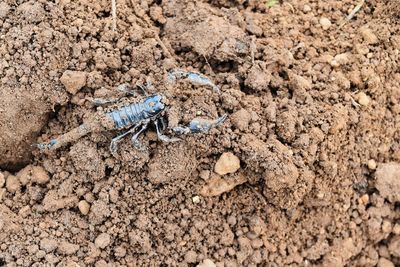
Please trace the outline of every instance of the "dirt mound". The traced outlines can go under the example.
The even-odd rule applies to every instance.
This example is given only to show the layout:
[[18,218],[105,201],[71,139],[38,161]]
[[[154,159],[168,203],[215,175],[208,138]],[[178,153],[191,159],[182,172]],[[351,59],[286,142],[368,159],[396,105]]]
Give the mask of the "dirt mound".
[[[389,5],[376,1],[366,1],[353,19],[339,27],[358,1],[215,1],[117,1],[117,31],[112,31],[111,1],[5,1],[0,3],[0,155],[0,264],[31,266],[51,265],[64,266],[255,266],[259,265],[366,266],[391,266],[400,264],[399,248],[398,166],[400,159],[400,92],[399,55],[400,34],[395,1]],[[162,143],[151,126],[140,138],[142,150],[136,149],[128,137],[119,143],[117,154],[109,151],[110,140],[122,132],[102,130],[100,114],[143,98],[140,92],[125,97],[116,89],[121,83],[129,86],[146,85],[148,94],[161,93],[167,97],[169,107],[165,116],[168,127],[187,124],[195,117],[211,119],[228,114],[227,120],[208,134],[187,135],[178,143]],[[31,145],[69,132],[88,120],[99,124],[92,132],[54,151],[44,153]],[[205,86],[195,86],[184,80],[169,84],[167,73],[175,68],[190,70],[207,75],[220,89],[220,94]],[[91,100],[98,98],[112,99],[120,96],[119,103],[105,107],[96,107]]]

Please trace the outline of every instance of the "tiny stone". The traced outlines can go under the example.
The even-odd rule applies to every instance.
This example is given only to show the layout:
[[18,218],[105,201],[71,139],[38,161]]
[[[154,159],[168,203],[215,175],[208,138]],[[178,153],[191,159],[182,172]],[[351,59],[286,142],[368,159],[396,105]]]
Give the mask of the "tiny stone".
[[216,265],[213,261],[209,259],[205,259],[202,263],[198,264],[197,267],[216,267]]
[[358,199],[358,203],[361,205],[366,205],[369,201],[369,195],[367,194],[365,194]]
[[389,260],[385,258],[381,257],[378,262],[377,267],[395,267],[395,265]]
[[185,258],[184,256],[186,262],[188,263],[192,263],[196,262],[197,258],[197,254],[196,252],[191,250],[192,251],[188,251],[185,256]]
[[43,238],[40,242],[40,248],[43,250],[48,253],[54,251],[58,246],[58,242],[56,240],[47,238]]
[[385,233],[390,233],[392,230],[391,223],[389,221],[385,220],[384,220],[382,224],[382,231]]
[[95,267],[107,267],[109,266],[105,260],[102,259],[100,260],[95,263]]
[[32,176],[31,181],[38,184],[45,184],[50,180],[50,176],[49,175],[43,167],[39,166],[33,166],[32,169]]
[[368,106],[368,105],[370,101],[370,99],[365,93],[361,92],[356,95],[356,98],[359,104],[363,106]]
[[329,29],[331,25],[331,21],[328,18],[322,17],[319,22],[323,29],[325,30]]
[[202,178],[204,180],[208,180],[210,177],[210,171],[208,170],[202,170],[199,175],[201,179]]
[[86,80],[87,76],[85,72],[77,71],[66,70],[63,74],[60,79],[61,82],[65,87],[68,92],[74,95],[75,94],[83,87],[86,85]]
[[0,188],[4,186],[5,182],[5,178],[4,174],[0,172]]
[[377,166],[377,164],[375,160],[374,159],[370,159],[367,164],[367,165],[370,170],[375,170]]
[[78,204],[78,207],[80,211],[83,215],[87,215],[89,212],[90,208],[90,204],[85,200],[81,200]]
[[103,249],[107,247],[110,243],[111,242],[111,238],[109,234],[105,233],[101,233],[95,240],[95,245],[97,248],[101,248]]
[[41,259],[45,257],[46,256],[46,252],[42,250],[41,250],[37,251],[37,252],[35,256],[39,259]]
[[400,224],[395,224],[392,230],[392,232],[396,235],[400,235]]
[[218,160],[216,164],[214,169],[216,173],[220,175],[224,175],[228,173],[233,173],[237,171],[240,167],[240,162],[239,158],[232,153],[230,152],[224,152]]
[[362,27],[360,30],[360,33],[364,40],[367,44],[377,44],[379,40],[372,30],[366,27]]
[[70,243],[66,241],[62,241],[59,245],[57,250],[58,252],[59,253],[63,255],[72,255],[76,253],[79,250],[80,246],[75,244]]
[[0,4],[0,19],[4,19],[7,15],[9,13],[10,7],[8,4],[2,1]]
[[7,178],[6,182],[6,186],[7,190],[11,193],[14,193],[20,190],[21,185],[20,182],[17,177],[13,175],[9,175]]
[[200,203],[200,197],[198,196],[194,196],[192,199],[193,203],[196,204]]
[[303,10],[304,13],[307,13],[311,11],[312,10],[310,6],[308,5],[304,5]]
[[347,53],[343,53],[335,56],[330,63],[331,66],[333,67],[337,67],[348,64],[349,62],[349,54]]

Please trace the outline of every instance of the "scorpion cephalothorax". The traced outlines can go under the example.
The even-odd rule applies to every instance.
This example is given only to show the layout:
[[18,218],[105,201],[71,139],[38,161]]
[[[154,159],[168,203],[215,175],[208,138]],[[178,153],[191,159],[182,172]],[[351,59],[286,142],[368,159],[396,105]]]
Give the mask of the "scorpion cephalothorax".
[[[110,146],[111,153],[115,153],[117,149],[117,145],[126,135],[133,134],[131,140],[136,148],[143,149],[138,140],[139,137],[148,127],[153,122],[159,139],[165,142],[173,142],[181,140],[176,137],[168,137],[162,133],[165,129],[164,114],[168,100],[161,94],[146,96],[142,101],[128,104],[122,107],[106,112],[102,116],[98,116],[87,121],[78,127],[46,143],[36,144],[41,149],[49,149],[54,150],[78,139],[90,132],[117,129],[115,130],[128,129],[126,132],[112,139]],[[226,114],[214,120],[200,119],[193,119],[188,126],[178,126],[174,127],[170,130],[177,135],[182,135],[192,133],[208,133],[210,129],[223,123],[227,116]],[[219,88],[203,75],[197,73],[180,70],[174,70],[168,73],[168,81],[174,83],[177,78],[181,79],[185,78],[193,84],[211,86],[215,91],[219,92]],[[95,100],[96,104],[115,103],[115,100]],[[140,88],[145,91],[143,87]]]

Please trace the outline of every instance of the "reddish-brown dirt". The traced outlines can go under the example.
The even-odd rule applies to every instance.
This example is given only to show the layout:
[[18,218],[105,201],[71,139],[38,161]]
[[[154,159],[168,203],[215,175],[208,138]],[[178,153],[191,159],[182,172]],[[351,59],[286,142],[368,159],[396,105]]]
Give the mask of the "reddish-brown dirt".
[[[301,0],[278,1],[271,7],[264,1],[136,1],[117,1],[117,30],[112,30],[111,1],[101,0],[70,1],[41,1],[5,0],[0,5],[0,266],[362,266],[400,266],[400,1],[366,1],[352,19],[343,24],[344,19],[360,1],[356,0],[313,1]],[[185,136],[180,143],[164,143],[158,140],[154,129],[150,128],[140,139],[146,150],[135,150],[128,137],[121,142],[114,156],[109,151],[110,140],[119,132],[97,130],[52,152],[41,151],[32,145],[64,134],[103,113],[103,108],[93,106],[89,99],[96,97],[115,98],[117,86],[126,83],[132,85],[150,83],[149,93],[160,92],[168,98],[170,108],[165,114],[169,125],[186,124],[194,117],[214,118],[227,112],[228,120],[207,134]],[[219,95],[205,86],[194,86],[182,80],[173,86],[166,81],[167,73],[176,67],[205,74],[222,89]],[[231,152],[241,161],[238,171],[235,157],[221,165],[232,173],[224,174],[214,168],[223,152]],[[117,106],[142,96],[126,97]]]

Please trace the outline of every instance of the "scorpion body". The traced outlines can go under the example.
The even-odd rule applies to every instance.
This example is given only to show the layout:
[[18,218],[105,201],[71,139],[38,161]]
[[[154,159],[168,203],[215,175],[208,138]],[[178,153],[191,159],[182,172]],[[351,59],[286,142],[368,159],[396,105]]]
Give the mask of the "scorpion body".
[[[150,122],[154,122],[158,138],[165,142],[173,142],[181,140],[175,137],[168,137],[162,133],[165,127],[163,116],[163,112],[166,108],[166,98],[161,94],[155,94],[146,97],[143,101],[129,104],[115,110],[107,112],[98,118],[92,119],[64,134],[55,139],[52,139],[48,142],[35,145],[41,149],[47,149],[54,150],[80,138],[93,131],[130,129],[128,131],[112,139],[110,146],[110,151],[114,154],[117,149],[117,144],[127,135],[133,133],[132,140],[133,145],[139,149],[143,149],[138,140],[139,136],[148,128]],[[181,126],[173,127],[172,130],[176,135],[182,135],[192,133],[208,133],[211,128],[216,127],[223,123],[227,116],[226,114],[214,120],[200,119],[193,119],[188,126]],[[187,72],[180,70],[175,70],[169,73],[168,80],[175,82],[176,78],[185,78],[194,84],[211,86],[215,90],[219,89],[206,76],[192,72]],[[101,100],[96,103],[112,103],[116,101],[105,101]]]
[[161,94],[157,94],[147,97],[144,101],[137,103],[133,103],[116,110],[106,113],[107,116],[112,119],[115,123],[115,129],[120,129],[130,127],[143,121],[156,118],[165,108],[165,104],[161,102],[162,98]]

